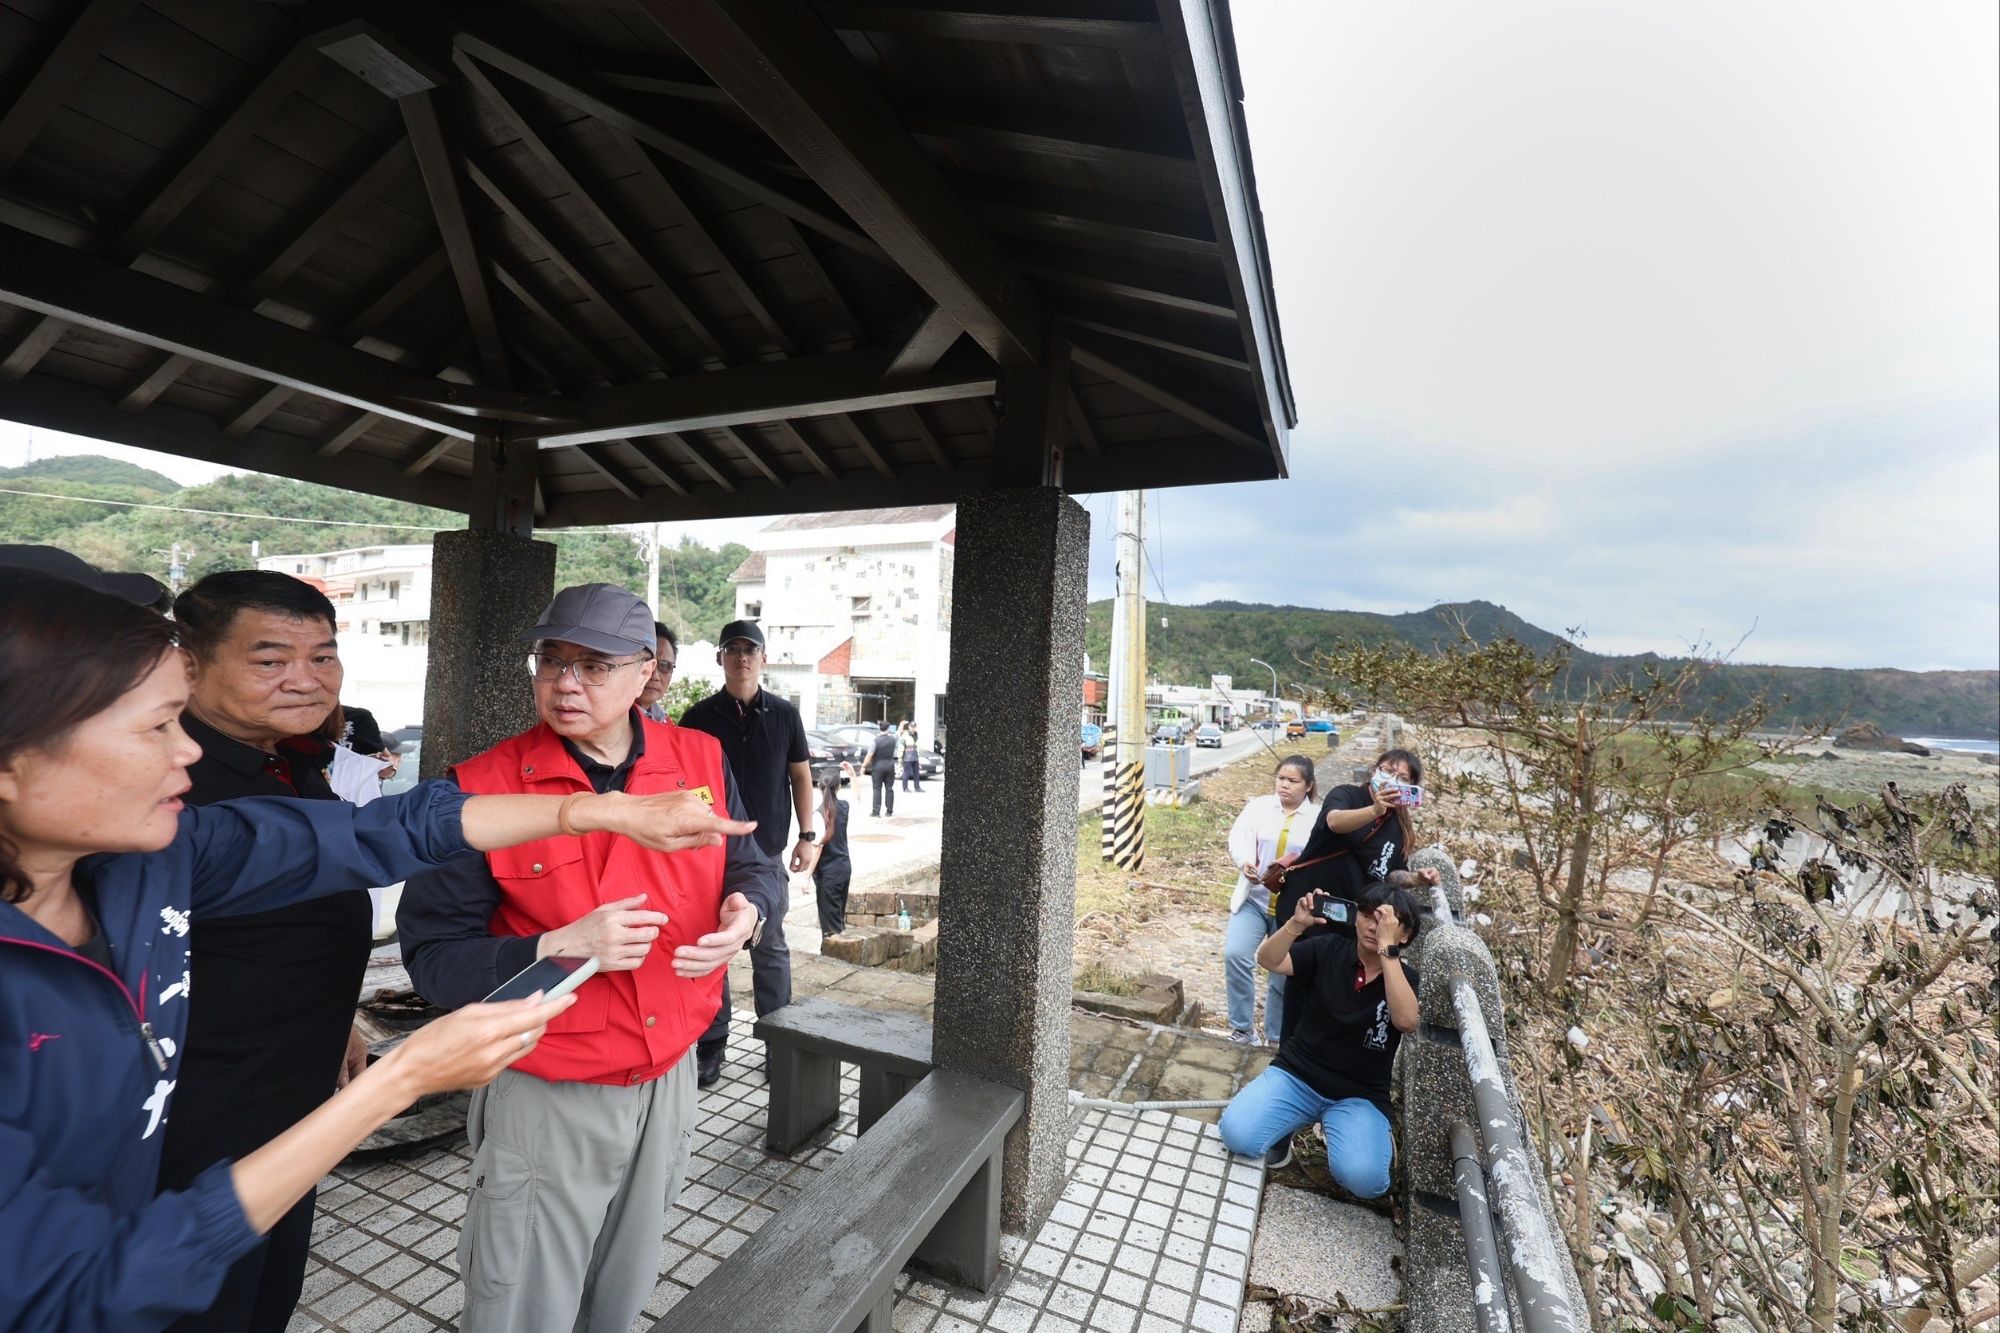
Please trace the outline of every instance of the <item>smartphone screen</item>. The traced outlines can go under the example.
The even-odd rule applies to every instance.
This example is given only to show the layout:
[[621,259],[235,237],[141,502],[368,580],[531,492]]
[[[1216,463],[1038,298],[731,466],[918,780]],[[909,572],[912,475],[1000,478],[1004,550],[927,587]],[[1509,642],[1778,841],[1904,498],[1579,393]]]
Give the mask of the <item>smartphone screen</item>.
[[525,999],[540,991],[545,1001],[557,999],[575,989],[598,970],[598,963],[595,957],[580,959],[551,957],[538,960],[512,977],[484,998],[486,1002],[495,1002]]

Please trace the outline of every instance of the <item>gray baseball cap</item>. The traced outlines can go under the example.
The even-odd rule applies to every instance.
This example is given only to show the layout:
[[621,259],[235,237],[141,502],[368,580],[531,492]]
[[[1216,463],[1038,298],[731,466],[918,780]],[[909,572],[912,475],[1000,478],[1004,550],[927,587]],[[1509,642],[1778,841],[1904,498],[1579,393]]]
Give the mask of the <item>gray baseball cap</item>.
[[536,625],[521,637],[528,642],[544,640],[569,642],[604,653],[623,655],[655,652],[654,617],[646,602],[624,589],[611,584],[597,583],[562,588],[544,611]]

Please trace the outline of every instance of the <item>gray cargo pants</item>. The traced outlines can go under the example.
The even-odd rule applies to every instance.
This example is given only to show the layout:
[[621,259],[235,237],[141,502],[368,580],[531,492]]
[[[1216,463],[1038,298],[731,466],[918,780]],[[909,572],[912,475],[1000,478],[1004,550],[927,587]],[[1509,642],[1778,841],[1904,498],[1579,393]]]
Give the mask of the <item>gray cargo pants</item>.
[[657,1285],[665,1220],[685,1178],[696,1115],[696,1058],[692,1048],[668,1073],[648,1083],[629,1086],[547,1081],[509,1069],[473,1097],[467,1129],[475,1154],[458,1258],[465,1289],[461,1333],[626,1333]]

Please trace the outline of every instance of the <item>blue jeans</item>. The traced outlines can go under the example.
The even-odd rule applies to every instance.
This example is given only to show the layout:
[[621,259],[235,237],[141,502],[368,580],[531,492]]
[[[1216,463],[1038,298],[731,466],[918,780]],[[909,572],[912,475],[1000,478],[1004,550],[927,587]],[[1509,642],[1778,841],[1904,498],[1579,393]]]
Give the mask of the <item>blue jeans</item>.
[[1391,1127],[1386,1116],[1366,1098],[1327,1099],[1287,1071],[1270,1066],[1233,1098],[1220,1119],[1219,1132],[1230,1152],[1261,1158],[1275,1144],[1317,1119],[1321,1123],[1326,1141],[1329,1168],[1337,1184],[1358,1198],[1374,1199],[1388,1193],[1393,1145]]
[[[1226,926],[1224,954],[1228,1017],[1232,1033],[1248,1035],[1255,1031],[1256,951],[1274,928],[1271,918],[1247,900],[1230,918]],[[1285,978],[1280,974],[1270,973],[1266,997],[1264,1031],[1269,1039],[1275,1040],[1279,1032]]]

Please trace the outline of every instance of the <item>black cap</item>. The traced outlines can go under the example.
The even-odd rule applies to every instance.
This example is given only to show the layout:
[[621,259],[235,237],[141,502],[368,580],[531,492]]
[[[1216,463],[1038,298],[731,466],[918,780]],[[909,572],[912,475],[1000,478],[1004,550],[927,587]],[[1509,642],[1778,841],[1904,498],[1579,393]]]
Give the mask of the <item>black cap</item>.
[[348,725],[348,741],[351,749],[363,754],[376,754],[385,750],[387,745],[378,723],[371,712],[365,708],[343,706],[343,713]]
[[10,545],[0,545],[0,567],[23,568],[68,580],[117,597],[140,606],[153,607],[167,595],[167,589],[156,580],[143,573],[115,573],[100,570],[67,551],[44,545]]
[[558,592],[538,621],[522,638],[529,641],[560,641],[611,654],[653,653],[655,649],[654,618],[647,604],[629,591],[611,584],[595,583],[569,587]]
[[724,626],[717,640],[718,648],[723,647],[732,641],[740,639],[752,642],[761,649],[766,647],[766,640],[757,621],[746,619],[731,621]]

